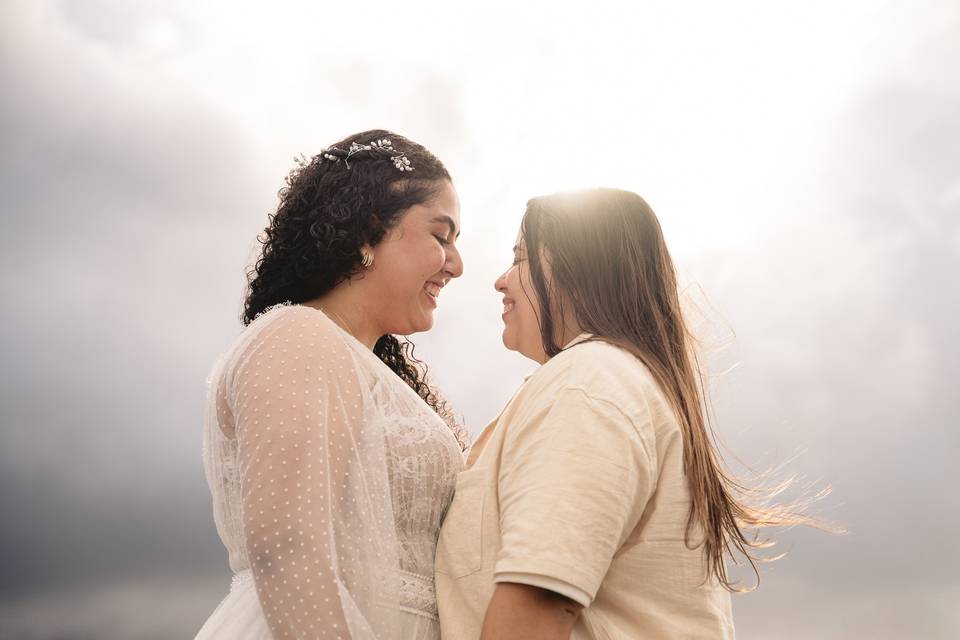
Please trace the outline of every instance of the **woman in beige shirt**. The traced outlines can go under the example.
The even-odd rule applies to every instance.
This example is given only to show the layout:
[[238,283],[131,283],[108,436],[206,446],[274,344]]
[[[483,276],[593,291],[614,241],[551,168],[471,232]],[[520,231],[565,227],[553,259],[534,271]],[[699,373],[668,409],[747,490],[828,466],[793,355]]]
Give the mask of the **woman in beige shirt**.
[[740,529],[777,521],[777,513],[753,509],[742,502],[709,437],[694,343],[681,312],[674,268],[655,215],[641,197],[623,190],[599,189],[537,197],[528,203],[510,268],[495,282],[503,297],[504,345],[543,365],[527,379],[502,412],[478,438],[457,481],[455,498],[440,533],[435,569],[442,636],[447,640],[706,638],[732,638],[734,634],[724,554],[732,548],[749,553],[752,540]]

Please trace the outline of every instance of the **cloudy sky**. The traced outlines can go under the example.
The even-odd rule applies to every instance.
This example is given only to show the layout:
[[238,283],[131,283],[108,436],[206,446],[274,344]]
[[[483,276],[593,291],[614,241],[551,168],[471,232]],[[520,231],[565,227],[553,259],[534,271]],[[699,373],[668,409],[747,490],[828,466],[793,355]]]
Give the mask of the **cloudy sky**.
[[590,2],[569,13],[550,3],[356,3],[75,0],[3,0],[0,4],[0,293],[5,305],[0,321],[0,638],[159,639],[192,636],[229,588],[227,561],[214,529],[200,455],[204,379],[214,357],[237,335],[245,269],[294,155],[309,154],[353,131],[385,126],[424,143],[446,161],[462,201],[464,277],[443,293],[436,330],[415,340],[439,382],[475,434],[494,416],[532,365],[499,347],[500,305],[491,283],[506,266],[526,198],[560,189],[597,185],[634,189],[651,203],[661,220],[708,350],[717,431],[731,455],[753,469],[775,467],[833,491],[813,511],[850,529],[845,537],[795,529],[778,537],[789,556],[764,568],[760,591],[734,599],[740,638],[955,638],[960,631],[958,427],[960,224],[960,6],[955,2]]

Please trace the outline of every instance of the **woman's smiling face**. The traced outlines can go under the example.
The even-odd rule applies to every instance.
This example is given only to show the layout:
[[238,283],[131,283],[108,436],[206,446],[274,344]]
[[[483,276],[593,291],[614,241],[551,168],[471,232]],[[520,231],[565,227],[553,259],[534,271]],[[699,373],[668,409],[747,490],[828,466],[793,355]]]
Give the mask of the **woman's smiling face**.
[[450,182],[444,181],[432,199],[409,208],[383,240],[372,249],[374,257],[373,267],[364,277],[376,278],[376,294],[380,299],[376,305],[383,329],[387,333],[406,335],[430,329],[433,324],[433,311],[437,306],[440,290],[453,278],[459,277],[463,271],[463,264],[456,245],[456,240],[460,230],[460,205],[455,189]]
[[[504,308],[502,316],[504,327],[502,338],[505,347],[543,364],[547,358],[544,350],[539,319],[539,301],[531,281],[524,239],[521,231],[513,249],[514,254],[512,265],[495,281],[495,289],[504,296],[503,301]],[[546,276],[549,268],[546,261],[542,261]]]

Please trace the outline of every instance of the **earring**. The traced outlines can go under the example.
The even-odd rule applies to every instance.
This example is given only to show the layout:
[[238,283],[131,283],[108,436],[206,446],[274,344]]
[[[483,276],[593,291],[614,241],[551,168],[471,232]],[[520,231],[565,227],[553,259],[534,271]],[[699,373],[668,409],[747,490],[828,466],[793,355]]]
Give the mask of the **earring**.
[[368,268],[372,266],[374,262],[374,255],[370,252],[366,250],[361,250],[362,257],[361,264],[364,268]]

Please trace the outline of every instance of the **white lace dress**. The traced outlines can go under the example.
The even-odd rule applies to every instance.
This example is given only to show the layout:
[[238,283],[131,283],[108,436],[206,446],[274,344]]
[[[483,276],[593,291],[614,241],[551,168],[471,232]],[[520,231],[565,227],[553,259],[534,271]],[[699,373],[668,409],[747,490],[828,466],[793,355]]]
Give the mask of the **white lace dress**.
[[293,638],[426,640],[440,637],[433,583],[435,549],[441,520],[450,502],[463,459],[458,437],[417,394],[365,347],[318,310],[296,305],[276,307],[258,317],[216,364],[211,374],[203,453],[218,532],[227,549],[234,576],[230,591],[196,636],[198,640]]

